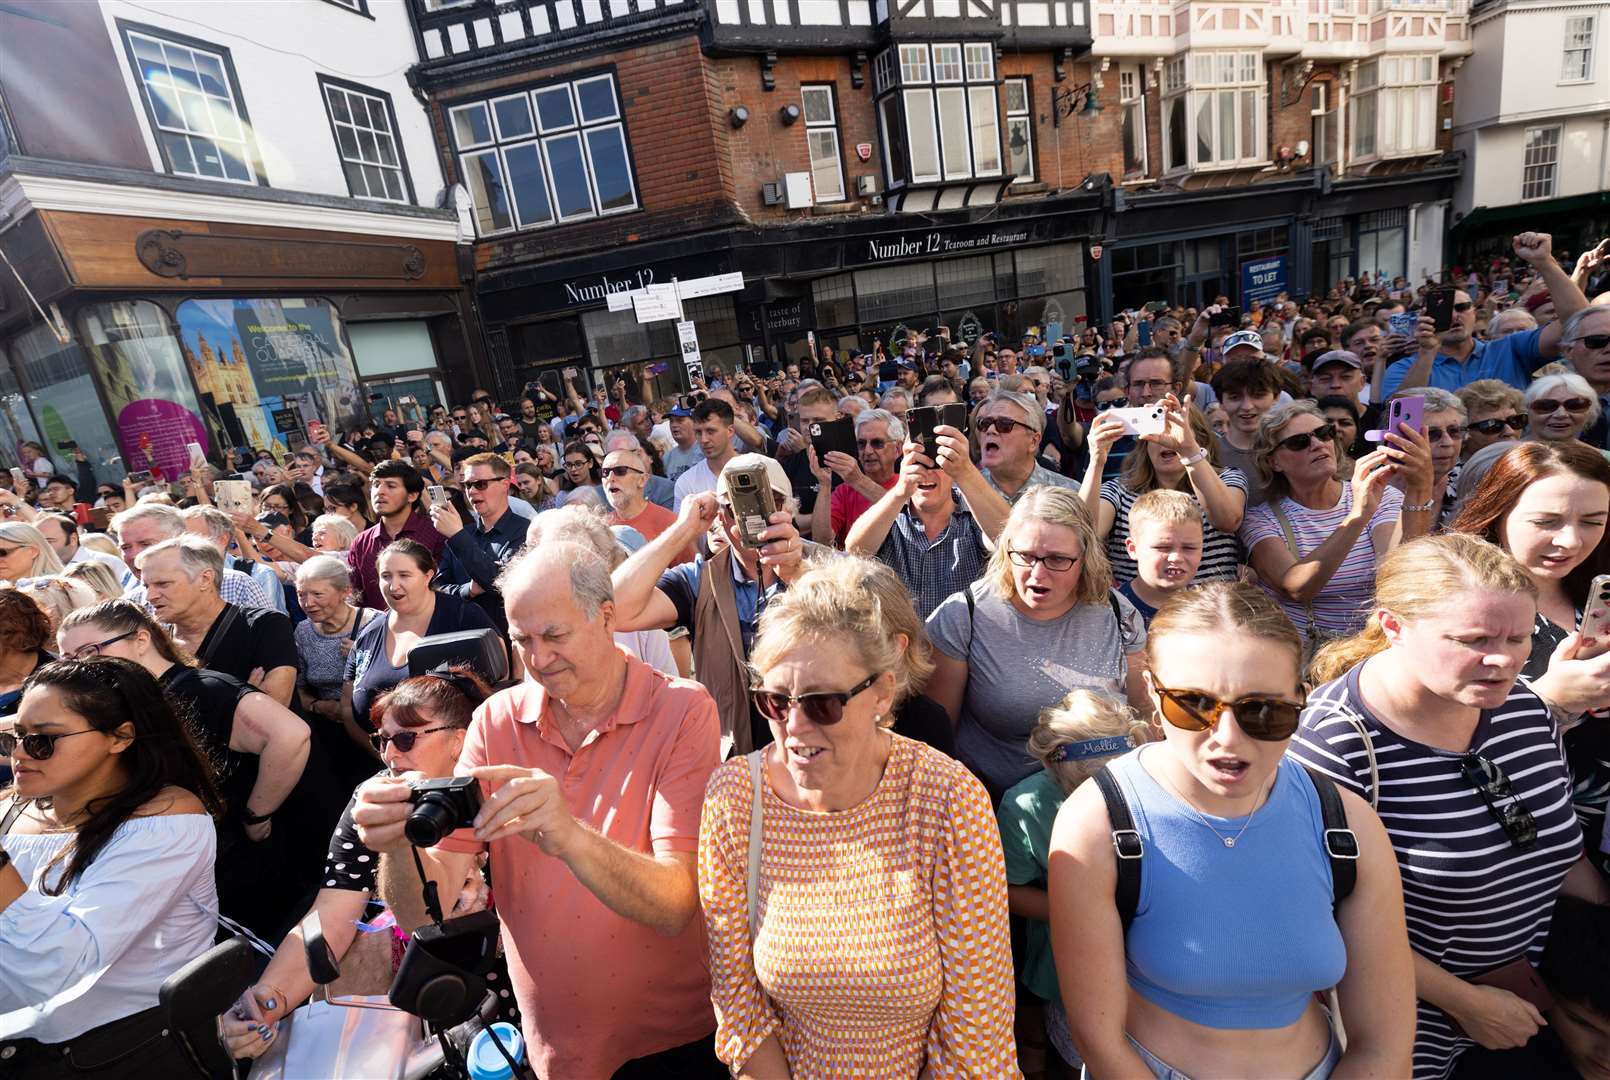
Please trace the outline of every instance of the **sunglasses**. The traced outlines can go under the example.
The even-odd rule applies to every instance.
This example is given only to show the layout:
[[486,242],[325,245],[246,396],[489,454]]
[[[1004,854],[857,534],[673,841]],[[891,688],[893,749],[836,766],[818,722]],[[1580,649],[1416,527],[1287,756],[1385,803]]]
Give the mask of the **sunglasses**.
[[452,418],[456,421],[461,422],[467,421],[467,415],[463,413],[454,413]]
[[1106,411],[1110,409],[1127,407],[1128,403],[1126,398],[1122,397],[1103,402],[1096,403],[1097,412]]
[[1261,741],[1279,742],[1289,738],[1297,731],[1302,704],[1276,698],[1253,696],[1232,700],[1223,700],[1200,691],[1169,689],[1154,681],[1151,686],[1159,695],[1162,716],[1172,726],[1185,731],[1196,732],[1211,730],[1224,710],[1230,710],[1237,724],[1249,737]]
[[1591,350],[1601,350],[1610,345],[1610,334],[1597,334],[1583,336],[1573,340],[1573,344],[1580,344]]
[[859,449],[872,449],[878,451],[883,450],[888,444],[889,440],[878,438],[871,438],[867,439],[857,439],[856,444]]
[[1576,413],[1588,411],[1592,405],[1591,400],[1583,397],[1575,397],[1563,400],[1546,398],[1536,400],[1529,405],[1530,412],[1540,415],[1549,415],[1563,408],[1569,412]]
[[980,432],[987,433],[992,431],[1002,434],[1008,434],[1017,428],[1032,430],[1031,425],[1004,417],[986,417],[977,420],[976,427]]
[[1452,305],[1452,310],[1457,313],[1464,313],[1473,309],[1474,303],[1468,302],[1457,302]]
[[1513,414],[1507,417],[1486,419],[1481,421],[1469,423],[1466,427],[1467,431],[1475,431],[1484,435],[1497,435],[1506,428],[1516,431],[1521,431],[1526,426],[1527,418],[1521,414]]
[[1071,556],[1059,554],[1038,555],[1033,553],[1008,549],[1008,557],[1011,562],[1021,567],[1031,568],[1036,564],[1042,564],[1049,570],[1055,572],[1067,572],[1079,561],[1080,556]]
[[411,752],[419,736],[427,734],[458,729],[451,726],[439,726],[418,730],[404,730],[390,736],[379,732],[369,735],[369,740],[377,753],[383,753],[388,744],[394,744],[401,754]]
[[1445,438],[1456,443],[1464,437],[1466,428],[1460,425],[1451,425],[1445,428],[1429,427],[1425,428],[1425,435],[1428,441],[1433,443],[1441,441]]
[[603,475],[611,477],[620,478],[629,475],[644,475],[643,470],[636,469],[628,466],[620,465],[602,468]]
[[0,757],[10,758],[15,756],[15,751],[19,744],[29,759],[37,761],[49,760],[53,755],[56,741],[80,734],[92,733],[96,729],[87,729],[83,731],[60,733],[31,733],[19,735],[10,732],[0,733]]
[[483,491],[496,484],[507,484],[507,478],[489,478],[470,480],[464,480],[463,485],[466,489],[476,491]]
[[840,722],[849,700],[869,688],[880,678],[882,673],[875,673],[845,692],[821,692],[795,696],[751,687],[751,698],[757,710],[767,721],[786,724],[790,710],[797,704],[809,722],[819,726],[832,726]]
[[1314,441],[1328,442],[1334,439],[1336,431],[1335,423],[1326,423],[1308,432],[1298,433],[1279,440],[1276,444],[1276,448],[1294,451],[1306,451]]
[[24,550],[24,548],[20,546],[19,547],[7,548],[0,548],[0,559],[5,559],[10,557],[20,550]]
[[1493,817],[1513,844],[1523,849],[1531,847],[1537,839],[1537,826],[1534,817],[1513,789],[1509,779],[1496,763],[1476,753],[1467,753],[1460,760],[1462,777],[1475,788]]
[[85,660],[101,655],[105,647],[133,636],[139,632],[139,627],[102,641],[87,643],[64,655],[66,659],[77,660]]

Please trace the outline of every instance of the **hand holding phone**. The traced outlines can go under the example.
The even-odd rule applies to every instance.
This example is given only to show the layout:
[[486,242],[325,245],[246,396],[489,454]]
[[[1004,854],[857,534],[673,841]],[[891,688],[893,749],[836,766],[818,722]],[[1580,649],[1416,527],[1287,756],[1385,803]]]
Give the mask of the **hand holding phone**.
[[1125,425],[1125,434],[1136,436],[1161,434],[1165,431],[1167,422],[1167,411],[1163,404],[1113,408],[1100,414],[1119,421]]
[[1386,433],[1400,434],[1399,425],[1406,424],[1420,433],[1424,433],[1424,415],[1425,399],[1423,395],[1412,395],[1393,399],[1388,402],[1383,429],[1365,432],[1366,441],[1383,442]]

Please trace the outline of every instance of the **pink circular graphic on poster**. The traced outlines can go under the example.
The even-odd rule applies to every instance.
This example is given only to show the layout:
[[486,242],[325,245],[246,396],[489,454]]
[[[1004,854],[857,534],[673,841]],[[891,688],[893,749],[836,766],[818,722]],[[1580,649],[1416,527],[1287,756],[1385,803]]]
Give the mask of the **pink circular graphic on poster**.
[[159,468],[170,483],[189,468],[188,442],[198,442],[205,453],[209,448],[209,440],[204,426],[199,417],[179,404],[159,399],[143,399],[129,403],[119,414],[117,437],[126,470],[133,472]]

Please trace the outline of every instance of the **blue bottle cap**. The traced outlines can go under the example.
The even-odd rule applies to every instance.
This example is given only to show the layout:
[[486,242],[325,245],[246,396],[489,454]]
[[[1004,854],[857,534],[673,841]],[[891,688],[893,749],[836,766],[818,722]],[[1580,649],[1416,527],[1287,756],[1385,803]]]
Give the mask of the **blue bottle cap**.
[[471,1080],[511,1080],[512,1074],[509,1064],[493,1041],[493,1032],[516,1062],[524,1062],[524,1047],[522,1035],[516,1027],[506,1022],[499,1022],[477,1034],[470,1047],[467,1056],[467,1063]]

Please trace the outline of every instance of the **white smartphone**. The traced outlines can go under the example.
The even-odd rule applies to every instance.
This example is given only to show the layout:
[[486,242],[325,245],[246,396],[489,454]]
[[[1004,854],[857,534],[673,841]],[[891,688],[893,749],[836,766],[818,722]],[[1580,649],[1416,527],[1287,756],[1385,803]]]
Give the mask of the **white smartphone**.
[[441,485],[427,485],[427,496],[431,505],[447,505],[450,501],[445,487]]
[[1610,574],[1595,576],[1590,584],[1580,626],[1583,643],[1576,654],[1576,659],[1592,659],[1610,650]]
[[207,460],[200,444],[196,442],[188,442],[186,445],[188,454],[189,466],[192,470],[205,466]]
[[1163,433],[1166,428],[1167,410],[1161,403],[1152,405],[1112,408],[1099,415],[1118,419],[1125,424],[1126,434],[1137,436]]
[[20,495],[26,490],[27,484],[27,477],[23,469],[19,467],[11,467],[9,471],[12,481],[14,492]]

